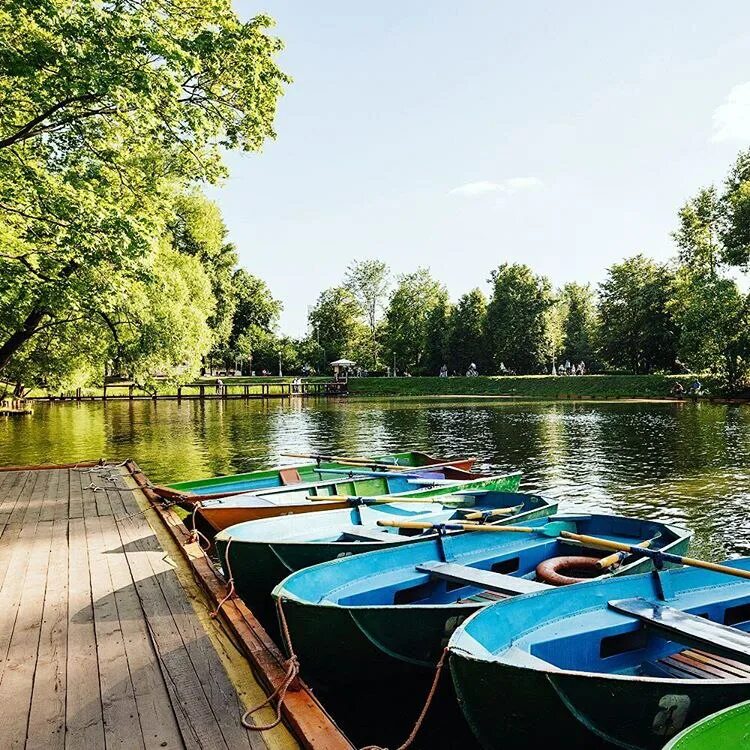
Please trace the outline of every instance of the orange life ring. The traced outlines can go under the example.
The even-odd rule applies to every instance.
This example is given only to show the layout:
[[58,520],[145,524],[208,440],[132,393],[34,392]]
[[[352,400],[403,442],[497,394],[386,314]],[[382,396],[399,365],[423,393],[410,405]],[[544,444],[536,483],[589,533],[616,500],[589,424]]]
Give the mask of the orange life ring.
[[596,565],[598,558],[583,556],[562,556],[548,559],[539,564],[536,569],[536,576],[539,581],[556,586],[564,586],[583,581],[599,576],[603,573]]

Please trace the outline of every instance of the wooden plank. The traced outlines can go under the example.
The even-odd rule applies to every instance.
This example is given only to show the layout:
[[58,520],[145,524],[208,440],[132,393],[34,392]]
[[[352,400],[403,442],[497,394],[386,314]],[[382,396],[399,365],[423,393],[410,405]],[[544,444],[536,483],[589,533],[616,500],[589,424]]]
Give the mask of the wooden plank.
[[102,526],[102,519],[97,516],[86,516],[84,520],[87,544],[99,674],[106,746],[122,748],[128,750],[143,750],[144,744],[138,721],[138,715],[119,618],[106,556],[110,547],[119,546],[119,536],[115,540],[116,530],[113,523],[109,529]]
[[[69,750],[103,750],[105,746],[102,706],[98,680],[98,665],[89,574],[88,554],[84,521],[80,517],[69,521],[69,585],[67,659],[66,727],[65,748]],[[71,482],[79,482],[74,471],[71,475]]]
[[9,523],[11,515],[24,485],[31,475],[30,471],[11,472],[12,482],[7,488],[0,504],[0,519],[5,523]]
[[22,489],[17,498],[9,517],[8,521],[11,523],[17,522],[22,523],[37,481],[44,474],[40,472],[30,471]]
[[49,577],[44,605],[26,745],[27,750],[63,750],[65,745],[65,706],[67,654],[68,578],[68,544],[67,539],[68,525],[66,519],[53,522],[51,551],[48,572]]
[[714,655],[703,651],[689,649],[682,652],[685,655],[697,661],[710,665],[714,665],[741,678],[750,678],[750,667],[734,660]]
[[76,469],[68,469],[69,493],[69,500],[68,517],[72,519],[83,517],[83,498],[81,482],[82,473]]
[[67,520],[69,517],[70,501],[70,469],[58,469],[57,495],[55,500],[54,515],[54,520]]
[[[107,530],[107,537],[116,545],[107,548],[105,556],[112,584],[131,679],[144,746],[148,750],[165,747],[174,748],[184,747],[183,741],[160,668],[158,658],[153,648],[140,603],[127,561],[115,520],[111,517],[100,519],[101,526]],[[107,495],[113,494],[110,490]]]
[[61,477],[68,474],[66,470],[55,469],[48,471],[49,479],[46,491],[42,500],[42,504],[39,517],[40,520],[55,520],[57,507],[63,501],[67,504],[67,487],[61,489],[60,485]]
[[74,472],[78,474],[79,480],[81,486],[82,500],[83,518],[92,517],[98,515],[97,510],[95,497],[96,493],[93,487],[96,486],[93,481],[94,472]]
[[4,716],[0,726],[0,746],[11,750],[25,746],[39,643],[42,614],[46,590],[48,565],[52,538],[52,523],[44,522],[37,526],[20,604],[0,681],[0,703],[3,707]]
[[550,585],[531,580],[453,563],[445,563],[432,562],[415,565],[417,571],[427,573],[432,577],[469,586],[477,587],[483,590],[505,594],[524,594],[549,589]]
[[41,512],[43,504],[49,488],[52,472],[48,471],[35,472],[36,480],[33,489],[30,494],[23,516],[22,523],[26,524],[35,522],[41,520]]
[[16,620],[22,597],[36,529],[35,524],[27,527],[19,527],[19,532],[12,547],[12,553],[8,564],[4,582],[0,591],[0,678],[6,666],[8,653]]
[[[150,529],[145,540],[134,524],[134,518],[118,522],[123,547],[132,577],[134,581],[151,639],[157,654],[173,706],[183,707],[180,727],[186,747],[225,750],[229,748],[223,736],[220,723],[213,711],[199,678],[160,585],[159,578],[174,574],[162,558],[163,554]],[[190,643],[190,649],[194,648],[196,644]]]

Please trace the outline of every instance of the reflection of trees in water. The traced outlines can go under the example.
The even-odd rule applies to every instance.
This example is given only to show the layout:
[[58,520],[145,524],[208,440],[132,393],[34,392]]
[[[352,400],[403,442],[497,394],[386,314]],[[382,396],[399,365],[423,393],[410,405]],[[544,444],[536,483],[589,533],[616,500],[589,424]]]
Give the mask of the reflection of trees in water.
[[163,482],[250,470],[278,462],[285,451],[313,451],[362,455],[413,447],[439,454],[472,454],[498,471],[523,470],[524,488],[542,491],[558,498],[566,510],[600,510],[672,520],[697,530],[696,550],[716,557],[729,550],[750,552],[750,525],[746,508],[750,496],[750,410],[746,407],[661,403],[610,403],[606,404],[379,400],[321,401],[294,399],[282,401],[144,401],[48,405],[40,402],[30,418],[0,421],[0,459],[4,464],[73,461],[88,458],[135,458],[154,481]]

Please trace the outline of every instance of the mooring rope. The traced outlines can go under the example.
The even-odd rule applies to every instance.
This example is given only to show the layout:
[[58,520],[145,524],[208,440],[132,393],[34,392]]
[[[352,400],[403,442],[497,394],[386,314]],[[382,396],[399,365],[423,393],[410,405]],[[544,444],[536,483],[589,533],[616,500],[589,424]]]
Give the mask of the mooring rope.
[[[211,541],[196,527],[196,516],[198,511],[202,505],[201,501],[194,502],[191,518],[191,533],[190,542],[197,542],[207,558],[206,552],[211,548]],[[229,544],[231,544],[231,537],[227,549],[229,549]],[[205,545],[203,544],[201,540],[205,540]]]
[[[241,718],[242,725],[249,730],[257,732],[272,730],[282,722],[282,708],[288,690],[299,674],[299,662],[292,646],[288,626],[284,612],[281,598],[276,599],[276,607],[281,628],[283,640],[290,657],[286,660],[286,673],[280,684],[276,688],[263,702],[246,711]],[[250,717],[263,708],[270,705],[275,701],[276,718],[271,722],[263,725],[257,725],[250,722]]]
[[[447,646],[443,651],[435,669],[433,680],[422,709],[408,737],[396,750],[407,750],[413,743],[423,724],[436,692],[448,652]],[[376,745],[367,745],[359,750],[387,750],[389,749]]]

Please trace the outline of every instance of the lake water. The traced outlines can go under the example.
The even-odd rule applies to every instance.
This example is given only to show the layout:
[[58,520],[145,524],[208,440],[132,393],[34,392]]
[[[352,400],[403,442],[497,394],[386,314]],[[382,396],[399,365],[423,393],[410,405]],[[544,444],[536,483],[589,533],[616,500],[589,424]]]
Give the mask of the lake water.
[[188,401],[37,404],[33,416],[0,419],[0,464],[66,462],[98,458],[135,459],[155,483],[250,470],[283,461],[284,452],[314,452],[357,455],[382,453],[412,446],[438,455],[471,454],[497,471],[523,470],[523,489],[542,492],[559,499],[562,509],[604,511],[662,519],[687,526],[697,531],[693,551],[714,559],[750,552],[750,407],[706,404],[648,403],[507,402],[451,400],[296,400],[288,401]]

